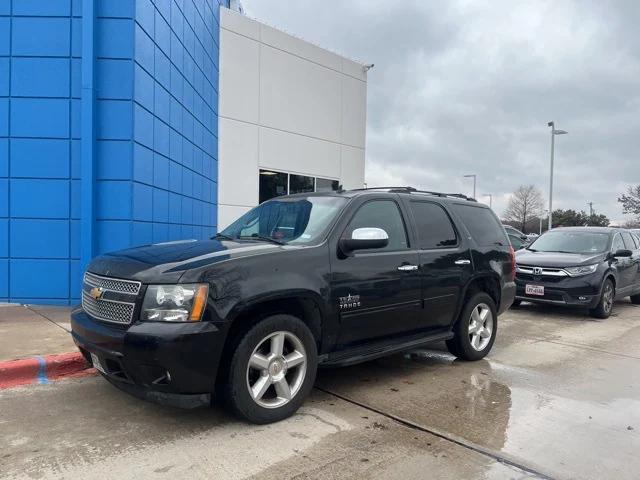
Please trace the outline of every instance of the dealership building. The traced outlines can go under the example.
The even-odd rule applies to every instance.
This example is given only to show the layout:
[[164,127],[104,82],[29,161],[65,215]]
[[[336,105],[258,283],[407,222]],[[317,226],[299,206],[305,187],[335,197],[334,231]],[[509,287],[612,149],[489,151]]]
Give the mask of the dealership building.
[[206,239],[263,200],[290,193],[355,188],[363,186],[366,113],[366,67],[230,10],[228,0],[123,0],[113,1],[73,0],[0,0],[0,302],[34,303],[66,305],[79,303],[83,267],[97,254],[133,246],[192,238]]

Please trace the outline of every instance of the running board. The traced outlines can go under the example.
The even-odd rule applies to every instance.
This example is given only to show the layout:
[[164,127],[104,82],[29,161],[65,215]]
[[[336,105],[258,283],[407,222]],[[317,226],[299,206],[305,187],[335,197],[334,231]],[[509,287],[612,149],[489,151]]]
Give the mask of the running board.
[[368,361],[396,353],[420,347],[433,342],[451,339],[454,335],[451,331],[431,335],[418,337],[412,337],[403,341],[399,338],[399,343],[391,344],[386,341],[340,351],[324,355],[319,358],[319,366],[326,367],[339,367],[349,366]]

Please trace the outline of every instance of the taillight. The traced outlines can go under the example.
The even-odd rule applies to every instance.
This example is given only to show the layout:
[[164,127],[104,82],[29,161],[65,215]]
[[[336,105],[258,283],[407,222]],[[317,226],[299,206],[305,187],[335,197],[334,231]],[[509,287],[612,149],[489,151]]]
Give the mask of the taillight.
[[516,271],[516,264],[515,251],[512,246],[509,247],[510,265],[510,277],[511,281],[515,281]]

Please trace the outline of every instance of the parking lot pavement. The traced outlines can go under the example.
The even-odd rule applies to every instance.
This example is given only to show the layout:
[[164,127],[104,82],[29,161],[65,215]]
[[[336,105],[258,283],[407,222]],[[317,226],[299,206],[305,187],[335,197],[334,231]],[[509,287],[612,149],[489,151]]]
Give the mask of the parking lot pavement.
[[495,454],[501,458],[554,478],[638,478],[640,439],[640,308],[627,303],[618,303],[612,317],[606,320],[594,320],[581,311],[528,305],[508,312],[500,318],[498,338],[490,357],[475,364],[455,361],[447,353],[427,350],[322,374],[318,382],[320,388],[430,431]]
[[616,305],[616,316],[597,322],[580,312],[525,305],[502,316],[495,348],[488,359],[474,363],[457,362],[439,346],[348,368],[321,371],[314,393],[297,416],[278,424],[257,427],[236,421],[219,408],[187,411],[161,407],[132,398],[96,377],[0,391],[0,470],[3,478],[73,478],[81,475],[93,478],[252,478],[424,478],[638,478],[640,438],[640,308],[623,303]]

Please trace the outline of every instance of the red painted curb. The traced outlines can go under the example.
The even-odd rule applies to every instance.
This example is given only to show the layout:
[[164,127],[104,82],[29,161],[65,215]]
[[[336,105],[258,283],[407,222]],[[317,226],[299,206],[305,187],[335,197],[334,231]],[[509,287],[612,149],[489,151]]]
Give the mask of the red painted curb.
[[0,389],[10,388],[16,386],[34,383],[37,381],[39,366],[40,365],[38,359],[34,358],[28,358],[26,359],[22,359],[0,362]]
[[73,377],[93,374],[95,372],[86,361],[80,352],[71,352],[67,353],[0,362],[0,389],[4,389],[24,385],[36,383],[46,383],[68,377],[73,376]]

